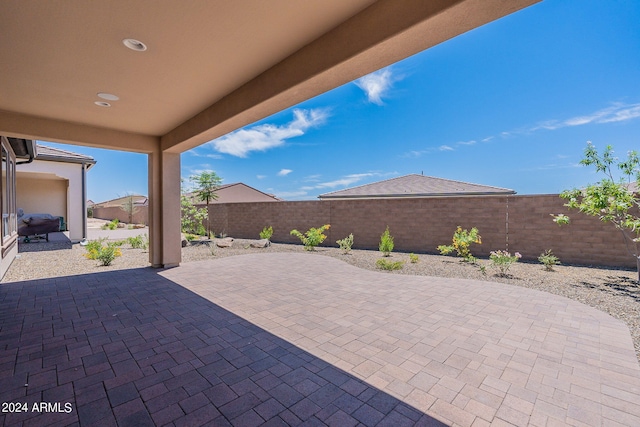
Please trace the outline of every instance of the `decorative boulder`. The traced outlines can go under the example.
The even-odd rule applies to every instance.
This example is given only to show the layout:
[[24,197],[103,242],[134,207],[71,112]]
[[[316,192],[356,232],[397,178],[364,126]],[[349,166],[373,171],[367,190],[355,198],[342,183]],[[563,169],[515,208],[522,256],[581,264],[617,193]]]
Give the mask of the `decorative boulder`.
[[261,240],[253,241],[250,243],[250,247],[255,248],[264,248],[270,246],[271,242],[267,239],[259,239]]
[[217,247],[221,248],[232,247],[234,238],[226,237],[228,238],[216,239],[215,238],[215,243]]

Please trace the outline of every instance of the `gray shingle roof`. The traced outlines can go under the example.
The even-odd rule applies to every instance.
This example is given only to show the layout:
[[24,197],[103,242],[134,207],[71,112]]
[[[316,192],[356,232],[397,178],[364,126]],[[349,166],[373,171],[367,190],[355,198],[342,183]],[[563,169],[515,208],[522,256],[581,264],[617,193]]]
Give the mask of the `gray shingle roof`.
[[37,155],[36,160],[45,160],[62,161],[66,161],[74,163],[97,163],[93,157],[72,152],[52,147],[37,144]]
[[351,198],[422,197],[445,196],[478,195],[490,195],[515,194],[516,192],[510,189],[476,184],[415,174],[408,175],[342,190],[323,194],[317,197],[321,199],[344,198]]

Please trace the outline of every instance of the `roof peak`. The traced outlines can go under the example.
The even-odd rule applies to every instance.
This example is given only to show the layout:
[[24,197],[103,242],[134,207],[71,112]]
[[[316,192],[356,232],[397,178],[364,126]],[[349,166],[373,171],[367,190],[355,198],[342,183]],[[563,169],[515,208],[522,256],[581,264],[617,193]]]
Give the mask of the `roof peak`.
[[354,198],[397,197],[419,197],[442,196],[471,195],[482,195],[515,194],[514,190],[498,187],[472,183],[462,181],[419,174],[410,174],[361,185],[320,195],[319,198]]

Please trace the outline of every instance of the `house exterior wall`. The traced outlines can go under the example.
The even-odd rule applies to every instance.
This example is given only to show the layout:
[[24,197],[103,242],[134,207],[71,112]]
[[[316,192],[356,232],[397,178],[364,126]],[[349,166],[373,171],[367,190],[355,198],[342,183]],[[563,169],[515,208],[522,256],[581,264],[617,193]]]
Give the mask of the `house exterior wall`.
[[[66,213],[65,220],[71,241],[80,241],[86,236],[85,223],[86,212],[84,208],[84,201],[86,198],[86,192],[82,185],[84,172],[82,164],[51,161],[41,161],[35,160],[34,162],[17,166],[18,178],[21,171],[32,173],[53,174],[58,177],[68,181],[68,187],[66,195]],[[42,213],[51,213],[46,210]]]
[[[219,203],[259,202],[277,202],[278,200],[273,197],[259,191],[244,184],[241,183],[216,190],[216,192],[218,199],[210,201],[210,204]],[[197,205],[204,205],[206,204],[198,201]]]
[[68,181],[60,179],[49,179],[23,178],[18,175],[17,180],[17,207],[22,209],[26,213],[48,213],[54,216],[61,216],[67,219],[67,197]]
[[[388,224],[397,251],[437,253],[437,245],[450,244],[454,230],[459,225],[467,229],[478,227],[483,244],[471,246],[474,255],[487,257],[492,250],[507,249],[512,252],[519,251],[525,260],[535,260],[545,249],[552,249],[562,262],[579,264],[635,267],[635,259],[629,255],[622,234],[611,225],[575,211],[569,212],[558,195],[519,196],[441,197],[442,198],[282,202],[278,203],[229,203],[209,206],[214,233],[224,232],[235,238],[256,238],[264,226],[273,226],[272,242],[301,243],[288,233],[295,228],[302,232],[312,227],[330,224],[325,245],[336,246],[335,240],[344,238],[350,233],[354,233],[354,248],[377,250],[380,236]],[[554,223],[550,215],[563,213],[571,216],[571,224],[561,227]]]
[[2,155],[2,164],[0,192],[0,213],[2,217],[0,223],[0,278],[3,277],[18,253],[17,233],[16,183],[15,178],[16,158],[12,148],[6,137],[2,136],[0,140]]

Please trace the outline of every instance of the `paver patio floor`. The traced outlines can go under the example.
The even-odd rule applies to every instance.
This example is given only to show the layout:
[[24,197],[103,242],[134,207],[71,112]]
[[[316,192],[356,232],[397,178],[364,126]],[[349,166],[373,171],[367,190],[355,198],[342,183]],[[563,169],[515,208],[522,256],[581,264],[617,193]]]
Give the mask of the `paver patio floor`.
[[640,425],[640,370],[628,329],[623,323],[600,311],[571,300],[546,293],[504,284],[466,280],[411,276],[361,270],[332,258],[301,254],[256,254],[222,259],[214,263],[194,263],[162,274],[300,348],[428,414],[456,425],[499,425],[509,423],[516,425]]
[[[0,412],[0,425],[108,425],[131,426],[158,425],[337,425],[458,425],[640,425],[640,370],[626,325],[593,308],[553,295],[502,284],[362,271],[338,260],[306,254],[274,253],[246,255],[188,264],[169,270],[136,269],[0,285],[0,402],[25,402],[29,410],[19,413]],[[32,405],[38,402],[61,404],[37,412]]]

